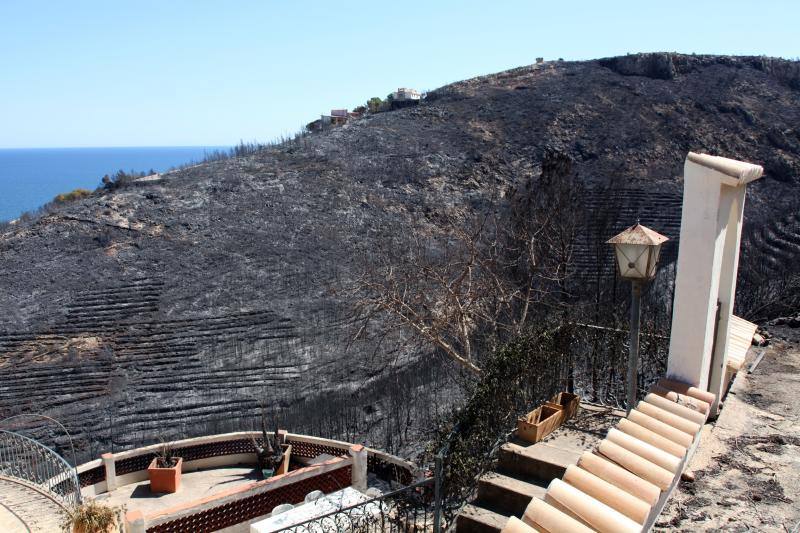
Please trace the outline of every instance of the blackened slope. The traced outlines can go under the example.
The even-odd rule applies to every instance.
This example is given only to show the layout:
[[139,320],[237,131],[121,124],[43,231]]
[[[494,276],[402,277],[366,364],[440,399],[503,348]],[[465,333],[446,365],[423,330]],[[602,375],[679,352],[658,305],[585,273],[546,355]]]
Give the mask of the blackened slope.
[[636,217],[675,240],[678,236],[682,164],[687,151],[705,151],[764,164],[767,177],[751,186],[747,220],[769,244],[763,248],[780,265],[787,264],[779,243],[795,241],[785,234],[785,211],[795,204],[800,173],[800,95],[795,86],[797,63],[762,59],[660,54],[576,63],[547,63],[456,83],[438,90],[418,107],[365,117],[341,128],[243,158],[200,165],[62,207],[33,224],[4,230],[0,243],[3,270],[0,303],[4,318],[0,343],[0,407],[8,412],[42,411],[59,416],[89,445],[124,446],[159,436],[241,428],[240,416],[261,398],[285,406],[328,391],[370,386],[387,365],[405,366],[410,360],[359,342],[344,350],[354,331],[349,322],[349,309],[336,289],[352,278],[364,256],[412,226],[435,235],[443,215],[478,210],[537,175],[546,149],[568,152],[586,189],[587,227],[576,262],[586,271],[610,262],[603,240]]

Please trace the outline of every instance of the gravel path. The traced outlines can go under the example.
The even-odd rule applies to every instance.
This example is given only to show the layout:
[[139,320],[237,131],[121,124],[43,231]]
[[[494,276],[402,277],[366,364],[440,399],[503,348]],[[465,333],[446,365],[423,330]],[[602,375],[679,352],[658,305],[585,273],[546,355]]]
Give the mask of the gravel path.
[[700,446],[690,465],[696,476],[695,483],[682,482],[656,524],[655,531],[760,531],[793,532],[800,530],[800,400],[800,329],[777,332],[783,339],[773,340],[754,372],[747,374],[748,369],[762,349],[751,349],[746,363],[732,387],[716,425],[704,427]]

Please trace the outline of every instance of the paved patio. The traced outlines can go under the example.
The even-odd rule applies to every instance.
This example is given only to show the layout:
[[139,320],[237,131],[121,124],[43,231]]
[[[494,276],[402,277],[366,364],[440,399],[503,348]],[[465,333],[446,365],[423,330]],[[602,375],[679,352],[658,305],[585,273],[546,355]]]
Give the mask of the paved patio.
[[16,533],[20,532],[29,533],[51,533],[61,531],[62,509],[58,504],[45,494],[25,484],[6,478],[0,477],[0,530],[4,533]]
[[146,514],[150,514],[216,494],[220,492],[255,482],[259,480],[252,467],[231,466],[190,472],[182,474],[181,487],[175,494],[155,494],[150,492],[148,480],[120,487],[112,492],[98,495],[96,500],[112,506],[125,506],[127,511],[139,510]]

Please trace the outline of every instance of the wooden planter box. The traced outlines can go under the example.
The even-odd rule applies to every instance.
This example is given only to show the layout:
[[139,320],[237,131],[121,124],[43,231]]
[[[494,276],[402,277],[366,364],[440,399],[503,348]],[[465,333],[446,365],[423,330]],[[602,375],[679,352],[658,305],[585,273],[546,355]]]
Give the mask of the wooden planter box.
[[158,461],[157,457],[153,459],[148,468],[148,477],[150,481],[150,491],[154,493],[174,493],[179,490],[181,481],[182,465],[182,458],[177,458],[177,463],[174,467],[168,468],[157,467]]
[[270,470],[263,470],[262,475],[265,479],[271,477],[281,475],[289,472],[292,446],[285,444],[280,445],[283,449],[283,458],[281,463],[277,470],[273,472]]
[[553,403],[561,406],[564,412],[564,421],[565,421],[575,416],[580,402],[580,397],[574,394],[566,392],[560,392],[552,397],[550,401]]
[[517,421],[517,436],[531,443],[535,443],[540,441],[567,420],[576,414],[580,399],[577,395],[562,392],[555,395],[544,404]]
[[281,446],[284,451],[283,456],[283,460],[277,471],[275,473],[276,476],[289,472],[290,461],[291,455],[292,445],[282,444]]

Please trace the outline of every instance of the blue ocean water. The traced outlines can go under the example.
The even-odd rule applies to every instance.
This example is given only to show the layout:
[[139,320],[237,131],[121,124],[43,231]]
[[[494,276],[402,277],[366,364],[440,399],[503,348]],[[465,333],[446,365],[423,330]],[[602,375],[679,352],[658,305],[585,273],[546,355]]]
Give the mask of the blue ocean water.
[[161,172],[180,165],[203,159],[205,153],[227,147],[196,147],[73,148],[21,149],[0,149],[0,221],[16,218],[23,212],[33,210],[52,200],[56,195],[78,188],[94,189],[99,186],[103,175],[112,174],[121,169],[127,171],[147,171],[151,169]]

